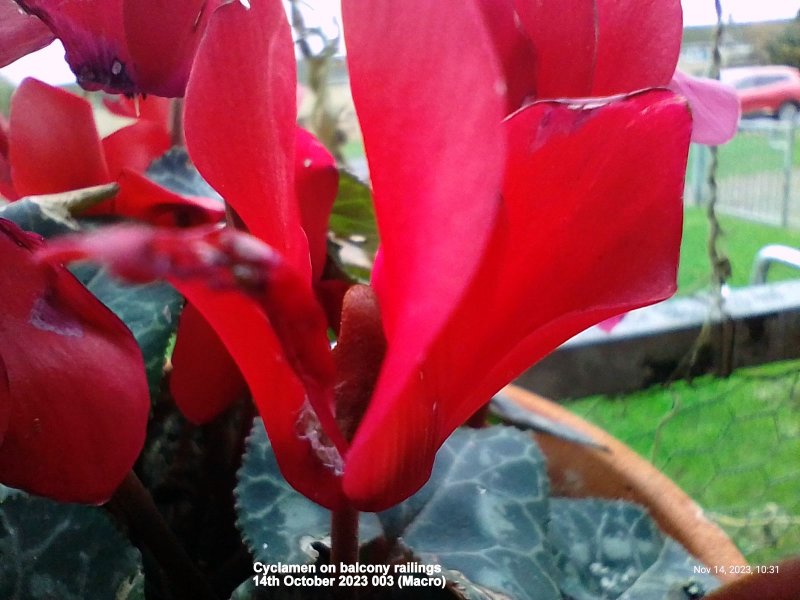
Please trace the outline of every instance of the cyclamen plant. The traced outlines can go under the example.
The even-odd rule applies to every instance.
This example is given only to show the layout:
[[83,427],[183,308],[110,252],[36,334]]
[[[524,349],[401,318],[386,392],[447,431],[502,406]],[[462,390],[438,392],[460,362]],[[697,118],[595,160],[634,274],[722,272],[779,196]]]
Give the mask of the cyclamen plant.
[[[355,579],[299,590],[307,594],[391,594],[399,573],[427,573],[448,597],[576,598],[695,597],[716,585],[712,578],[691,575],[692,559],[630,504],[548,501],[544,462],[529,435],[505,427],[455,431],[523,370],[584,328],[674,294],[682,218],[682,192],[692,121],[686,99],[664,88],[673,80],[681,35],[680,2],[473,0],[451,4],[418,0],[343,1],[350,82],[368,158],[380,245],[369,284],[355,283],[334,267],[326,238],[340,178],[331,155],[296,123],[295,53],[289,24],[279,0],[240,2],[121,0],[109,4],[81,1],[1,0],[0,59],[7,62],[57,35],[81,86],[147,97],[137,110],[125,99],[111,106],[136,122],[100,141],[88,103],[30,79],[16,91],[8,124],[0,128],[0,192],[13,202],[0,212],[4,312],[0,324],[4,388],[0,389],[0,482],[59,502],[106,503],[145,549],[148,597],[227,597],[231,581],[205,585],[181,548],[164,555],[143,529],[161,528],[132,469],[153,480],[153,457],[170,444],[159,420],[165,356],[179,306],[185,300],[169,375],[170,394],[189,422],[223,431],[240,451],[239,420],[249,429],[248,395],[259,411],[237,487],[237,518],[258,569],[251,583],[268,585],[265,565],[309,560],[344,571],[361,560],[383,579]],[[119,195],[74,219],[53,216],[53,200],[24,198],[102,184]],[[177,136],[159,96],[183,96],[185,147],[202,180],[173,153],[151,164]],[[30,521],[30,505],[13,495],[1,505],[0,535],[14,536],[11,523]],[[74,267],[85,288],[60,264],[93,260],[135,287],[113,283],[105,272]],[[705,130],[722,137],[739,109],[722,93],[723,120]],[[578,553],[574,536],[595,518],[602,534]],[[27,229],[46,235],[73,227],[93,230],[46,242]],[[9,567],[15,591],[24,589],[30,575]],[[144,584],[116,582],[110,597]],[[116,224],[121,218],[145,221],[138,226]],[[167,572],[165,586],[149,576]],[[414,571],[415,560],[432,567]]]

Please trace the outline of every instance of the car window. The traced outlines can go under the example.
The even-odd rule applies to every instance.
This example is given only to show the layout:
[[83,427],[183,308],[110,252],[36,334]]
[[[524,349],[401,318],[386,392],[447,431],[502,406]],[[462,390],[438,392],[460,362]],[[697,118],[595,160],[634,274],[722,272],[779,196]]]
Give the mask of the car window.
[[773,84],[786,82],[789,80],[788,75],[778,74],[776,75],[764,75],[756,77],[756,81],[755,85],[760,86],[773,85]]
[[741,90],[748,89],[757,86],[757,77],[746,77],[734,82],[733,81],[733,85],[736,89]]

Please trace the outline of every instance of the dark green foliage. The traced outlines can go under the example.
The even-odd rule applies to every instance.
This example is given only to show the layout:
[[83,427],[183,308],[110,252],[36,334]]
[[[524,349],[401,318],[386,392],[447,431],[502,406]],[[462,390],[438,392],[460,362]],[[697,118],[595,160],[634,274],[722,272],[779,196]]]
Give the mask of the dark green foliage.
[[173,287],[166,283],[154,283],[142,285],[133,285],[123,284],[108,274],[106,270],[90,264],[78,264],[71,269],[76,276],[94,295],[117,315],[130,329],[137,341],[143,354],[151,396],[158,394],[164,370],[167,350],[171,339],[177,328],[178,318],[183,305],[183,298]]
[[[653,599],[682,592],[684,585],[708,591],[719,584],[712,577],[693,576],[694,559],[676,543],[663,536],[641,508],[622,502],[550,499],[544,458],[528,434],[506,426],[479,430],[462,429],[455,432],[439,452],[431,479],[418,493],[391,510],[378,514],[384,535],[362,547],[362,561],[378,548],[396,562],[417,561],[434,566],[449,580],[448,589],[458,598],[481,600],[508,598],[515,600],[634,598]],[[305,563],[327,561],[328,513],[295,492],[283,480],[260,422],[251,437],[236,493],[239,524],[256,559],[264,562]],[[236,598],[282,600],[294,597],[291,590],[261,589],[261,595],[245,585]],[[366,542],[380,535],[369,515],[363,516],[361,541]],[[383,589],[375,598],[400,598],[394,589]],[[320,590],[313,598],[330,598],[329,590]],[[415,588],[419,599],[425,588]]]
[[100,508],[58,503],[18,493],[11,496],[0,504],[0,597],[4,600],[112,600],[144,600],[140,555],[115,528]]

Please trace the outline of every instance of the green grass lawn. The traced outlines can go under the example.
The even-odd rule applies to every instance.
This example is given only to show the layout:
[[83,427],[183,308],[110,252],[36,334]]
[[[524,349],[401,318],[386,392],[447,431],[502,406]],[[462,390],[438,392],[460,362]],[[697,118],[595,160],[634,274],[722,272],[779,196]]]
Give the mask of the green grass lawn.
[[[705,377],[620,397],[598,396],[571,402],[567,407],[618,437],[660,468],[704,507],[727,531],[752,563],[768,564],[792,554],[800,554],[800,360],[738,371],[727,380]],[[800,247],[800,232],[748,222],[740,219],[721,216],[725,249],[733,267],[732,286],[747,285],[756,252],[766,244],[779,243]],[[689,206],[686,210],[679,274],[679,294],[692,294],[709,285],[709,270],[707,252],[708,224],[704,209]],[[799,271],[777,266],[770,271],[769,281],[800,277]]]
[[[729,283],[733,286],[746,285],[749,280],[754,258],[759,249],[768,244],[783,244],[800,248],[800,231],[769,226],[722,215],[720,219],[724,234],[723,247],[732,264],[732,278]],[[703,208],[687,207],[685,211],[684,233],[681,250],[681,259],[678,276],[679,294],[684,295],[694,293],[708,285],[710,269],[707,253],[707,245],[709,225]],[[769,281],[775,281],[791,278],[800,278],[800,271],[777,265],[770,269]]]
[[[784,167],[784,158],[787,148],[787,142],[788,134],[782,130],[771,134],[746,132],[739,134],[727,144],[720,147],[719,152],[719,177],[723,178],[736,175],[743,175],[768,171],[781,171]],[[793,152],[793,166],[800,166],[800,130],[796,134]]]
[[604,428],[651,461],[686,491],[724,527],[752,563],[768,564],[800,551],[800,360],[739,371],[726,380],[703,377],[691,383],[679,382],[667,388],[654,388],[621,398],[593,397],[568,403],[568,408]]
[[[738,134],[729,142],[719,147],[719,164],[717,176],[721,179],[733,176],[739,176],[774,171],[779,172],[784,169],[784,165],[788,134],[780,130],[773,132],[743,132]],[[696,173],[693,167],[699,148],[693,144],[690,151],[687,173],[688,180],[692,181]],[[793,164],[795,168],[800,167],[800,128],[796,131],[793,152]]]
[[342,148],[342,153],[346,159],[363,158],[365,153],[363,143],[361,139],[353,139],[347,141]]

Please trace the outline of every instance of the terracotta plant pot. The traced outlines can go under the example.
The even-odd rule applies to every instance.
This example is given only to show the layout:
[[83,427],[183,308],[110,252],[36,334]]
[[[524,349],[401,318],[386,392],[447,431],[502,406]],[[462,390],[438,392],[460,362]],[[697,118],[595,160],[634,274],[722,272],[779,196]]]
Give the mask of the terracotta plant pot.
[[[536,434],[537,441],[547,457],[553,495],[572,497],[596,497],[628,500],[645,506],[663,531],[681,543],[687,550],[708,567],[722,566],[747,565],[747,561],[723,531],[705,517],[702,509],[672,481],[642,457],[603,430],[587,422],[559,405],[516,386],[509,386],[503,391],[521,407],[531,410],[578,430],[608,449],[602,450],[571,443],[545,434]],[[726,573],[716,575],[723,581],[733,581],[742,575]]]
[[707,596],[705,600],[797,600],[800,596],[800,557],[796,557],[775,565],[768,565],[764,571],[752,573],[726,585],[716,590]]

